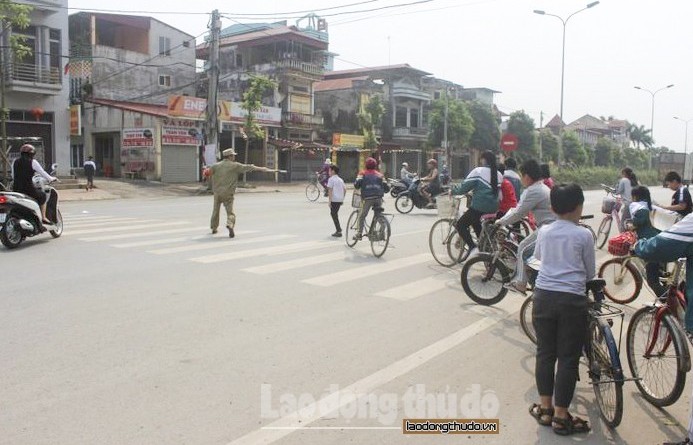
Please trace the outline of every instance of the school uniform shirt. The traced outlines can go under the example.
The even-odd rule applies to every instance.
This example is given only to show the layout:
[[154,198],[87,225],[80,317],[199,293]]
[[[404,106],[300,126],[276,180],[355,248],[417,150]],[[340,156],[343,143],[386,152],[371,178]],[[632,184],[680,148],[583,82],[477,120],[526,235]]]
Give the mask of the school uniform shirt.
[[676,205],[682,203],[686,203],[686,209],[676,211],[682,216],[685,216],[692,212],[693,205],[693,201],[690,193],[687,187],[682,185],[672,196],[672,205]]
[[650,210],[646,202],[632,202],[629,206],[629,211],[632,219],[632,223],[635,228],[638,239],[644,239],[653,237],[659,234],[659,230],[653,227],[650,218]]
[[503,172],[503,177],[509,180],[513,186],[515,193],[516,199],[520,199],[521,194],[522,190],[522,184],[521,179],[518,173],[513,170],[507,169]]
[[341,177],[337,175],[332,175],[328,180],[327,185],[328,189],[332,189],[332,195],[331,202],[337,202],[342,203],[344,200],[346,192],[345,184]]
[[497,193],[493,192],[490,181],[491,179],[491,172],[490,168],[485,166],[476,168],[471,171],[463,182],[452,188],[452,195],[460,195],[469,192],[473,192],[470,207],[482,213],[488,214],[497,212],[500,201],[502,197],[501,192],[501,185],[503,181],[503,177],[501,173],[497,171]]
[[565,292],[577,295],[586,295],[586,282],[594,277],[596,273],[594,240],[589,230],[570,221],[559,219],[554,222],[540,228],[538,235],[534,253],[535,258],[541,261],[541,266],[536,282],[535,287],[546,291]]

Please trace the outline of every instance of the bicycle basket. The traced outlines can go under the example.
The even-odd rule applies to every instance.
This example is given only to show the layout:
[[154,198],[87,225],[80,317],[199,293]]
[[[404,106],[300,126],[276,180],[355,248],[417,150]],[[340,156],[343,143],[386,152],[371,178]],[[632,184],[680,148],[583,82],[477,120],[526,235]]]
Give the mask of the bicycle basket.
[[458,210],[455,208],[454,203],[452,197],[445,195],[441,195],[436,198],[436,203],[438,215],[439,217],[444,218],[455,217],[454,213]]
[[608,196],[604,198],[603,197],[601,211],[605,214],[611,214],[617,205],[617,201],[616,199],[609,196]]
[[613,255],[618,256],[625,256],[629,254],[631,247],[635,245],[637,239],[636,235],[632,232],[626,231],[609,239],[608,246],[608,252]]
[[360,190],[354,190],[352,197],[352,207],[357,208],[361,207],[361,197]]

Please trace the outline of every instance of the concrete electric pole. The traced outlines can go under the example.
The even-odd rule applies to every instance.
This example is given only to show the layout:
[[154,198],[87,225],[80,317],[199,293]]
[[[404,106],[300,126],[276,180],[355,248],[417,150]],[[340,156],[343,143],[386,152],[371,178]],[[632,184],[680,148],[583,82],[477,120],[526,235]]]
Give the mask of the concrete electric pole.
[[207,144],[214,145],[217,158],[220,158],[220,149],[218,141],[219,137],[219,127],[217,107],[217,100],[219,73],[219,42],[221,27],[221,22],[219,12],[215,9],[212,13],[210,24],[210,62],[208,72],[207,124]]

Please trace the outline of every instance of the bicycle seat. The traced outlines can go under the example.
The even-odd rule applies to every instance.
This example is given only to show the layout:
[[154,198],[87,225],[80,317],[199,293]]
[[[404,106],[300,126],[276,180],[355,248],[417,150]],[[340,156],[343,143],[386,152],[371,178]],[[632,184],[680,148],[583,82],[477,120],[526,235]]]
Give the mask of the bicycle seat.
[[598,279],[589,280],[587,281],[586,286],[587,291],[595,292],[599,292],[600,291],[604,288],[606,284],[606,280],[605,279],[597,278]]

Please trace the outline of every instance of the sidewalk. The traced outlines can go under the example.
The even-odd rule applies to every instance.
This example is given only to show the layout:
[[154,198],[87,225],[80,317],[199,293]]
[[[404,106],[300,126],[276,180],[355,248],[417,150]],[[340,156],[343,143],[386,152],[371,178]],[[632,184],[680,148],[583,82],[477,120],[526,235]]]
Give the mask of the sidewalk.
[[[206,184],[198,183],[165,184],[160,182],[137,180],[130,180],[95,178],[95,184],[97,188],[88,192],[84,189],[68,189],[59,191],[61,201],[107,200],[112,199],[121,199],[155,197],[211,195],[211,191],[207,191]],[[253,182],[247,187],[239,187],[236,193],[274,193],[279,192],[292,193],[303,192],[305,186],[304,182],[292,183]]]

